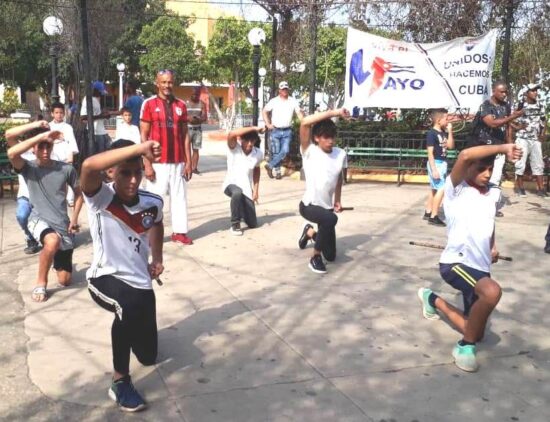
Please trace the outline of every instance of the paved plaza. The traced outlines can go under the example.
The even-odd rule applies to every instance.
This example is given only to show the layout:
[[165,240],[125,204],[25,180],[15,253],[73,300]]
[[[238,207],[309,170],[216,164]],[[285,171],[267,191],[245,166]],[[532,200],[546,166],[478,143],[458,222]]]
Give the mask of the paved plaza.
[[184,247],[169,242],[170,218],[166,218],[164,287],[155,286],[159,332],[158,365],[142,368],[132,356],[133,381],[150,405],[146,412],[124,416],[107,397],[111,371],[110,329],[112,316],[94,303],[86,289],[85,272],[91,261],[92,248],[84,208],[82,215],[82,233],[78,236],[73,285],[57,289],[53,272],[50,276],[50,299],[42,305],[29,300],[37,269],[37,257],[22,254],[23,237],[15,219],[15,201],[9,198],[0,199],[0,301],[2,308],[0,315],[0,421],[106,420],[216,422],[305,421],[318,422],[353,421],[394,422],[513,421],[546,422],[550,419],[550,256],[543,253],[544,235],[550,219],[550,203],[533,196],[520,199],[507,190],[508,203],[497,223],[497,242],[500,253],[513,256],[514,261],[495,264],[492,275],[503,285],[503,298],[492,317],[478,353],[481,369],[476,375],[463,372],[452,364],[451,350],[460,335],[442,321],[423,320],[416,292],[420,286],[430,287],[462,307],[460,296],[441,281],[438,270],[439,251],[408,245],[411,240],[445,244],[445,230],[421,220],[427,186],[408,184],[398,187],[392,183],[354,183],[344,186],[342,204],[356,209],[340,214],[337,229],[338,257],[324,276],[312,273],[306,265],[311,249],[298,250],[297,241],[303,221],[297,210],[305,182],[292,178],[269,180],[262,169],[258,212],[260,227],[235,238],[229,234],[229,199],[220,191],[225,171],[224,143],[206,141],[201,160],[202,176],[194,176],[189,186],[190,233],[195,245]]

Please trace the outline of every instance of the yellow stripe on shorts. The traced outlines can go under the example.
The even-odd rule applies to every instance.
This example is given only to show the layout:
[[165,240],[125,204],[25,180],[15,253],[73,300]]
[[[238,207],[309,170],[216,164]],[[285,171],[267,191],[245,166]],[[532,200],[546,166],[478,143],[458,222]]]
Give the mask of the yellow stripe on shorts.
[[468,283],[474,288],[476,284],[476,280],[469,275],[465,270],[456,265],[451,269],[455,272]]

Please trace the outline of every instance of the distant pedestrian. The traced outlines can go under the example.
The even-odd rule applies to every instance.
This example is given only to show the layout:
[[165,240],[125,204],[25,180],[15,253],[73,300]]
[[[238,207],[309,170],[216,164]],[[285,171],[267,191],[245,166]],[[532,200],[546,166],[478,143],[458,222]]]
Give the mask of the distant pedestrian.
[[276,177],[278,179],[282,178],[281,173],[280,165],[289,152],[290,144],[292,140],[292,125],[293,115],[296,114],[300,122],[304,116],[297,101],[293,98],[289,96],[289,84],[284,81],[279,84],[279,92],[278,96],[273,98],[267,103],[262,112],[263,117],[267,127],[270,131],[270,160],[265,167],[270,178]]
[[440,206],[443,199],[445,181],[447,176],[447,150],[454,149],[454,138],[452,128],[452,124],[448,122],[448,117],[447,110],[443,109],[438,109],[431,112],[433,127],[426,133],[426,145],[428,158],[427,167],[430,185],[428,196],[425,207],[424,219],[428,220],[429,224],[440,226],[445,226],[445,224],[438,216]]
[[245,127],[233,130],[228,134],[227,143],[228,147],[227,156],[227,171],[223,185],[224,193],[231,198],[231,226],[230,231],[232,235],[239,236],[243,234],[240,223],[244,221],[249,229],[257,227],[257,219],[255,205],[259,198],[260,164],[263,159],[263,152],[254,146],[260,140],[258,134],[265,132],[265,128],[255,127]]
[[[160,148],[157,142],[134,144],[128,140],[118,140],[113,143],[108,151],[88,158],[82,165],[81,184],[88,211],[93,247],[93,262],[86,274],[88,281],[88,289],[93,299],[98,305],[115,315],[111,330],[112,359],[114,370],[108,395],[123,411],[134,412],[146,408],[145,401],[133,386],[130,375],[130,351],[144,365],[155,365],[158,345],[155,296],[151,281],[163,273],[163,205],[161,197],[139,189],[142,173],[142,156],[154,163],[160,156]],[[102,171],[109,171],[113,183],[103,183]]]
[[141,120],[141,139],[143,143],[152,140],[159,142],[161,146],[161,156],[159,162],[151,163],[144,157],[144,173],[147,180],[146,189],[155,194],[162,196],[168,193],[170,197],[172,228],[173,232],[171,236],[172,241],[185,245],[189,245],[193,243],[191,238],[187,236],[188,228],[187,203],[187,182],[192,178],[191,149],[187,124],[187,109],[184,101],[173,96],[174,73],[169,70],[160,70],[156,76],[156,83],[158,94],[145,100],[142,107]]
[[[341,193],[343,180],[342,171],[347,165],[345,151],[334,146],[337,130],[336,125],[330,118],[335,117],[350,118],[349,112],[345,109],[327,111],[305,117],[301,122],[300,135],[301,151],[306,182],[306,189],[299,207],[300,214],[307,220],[318,225],[317,231],[310,223],[305,224],[298,244],[300,249],[305,249],[309,240],[315,240],[313,254],[309,262],[309,268],[314,272],[323,274],[327,272],[323,257],[328,261],[334,261],[336,257],[336,242],[335,227],[339,218],[334,214],[342,212]],[[314,143],[310,142],[313,135]]]
[[[103,82],[95,81],[92,85],[92,99],[94,127],[94,142],[95,140],[94,151],[88,152],[91,154],[102,152],[106,150],[111,143],[111,139],[109,136],[105,127],[105,120],[111,116],[110,112],[102,110],[101,103],[101,97],[107,94],[106,88]],[[83,97],[80,113],[82,121],[87,121],[87,104],[86,97]]]
[[194,174],[200,175],[201,173],[198,169],[199,155],[199,151],[202,147],[202,123],[206,122],[207,118],[206,106],[202,100],[200,99],[201,87],[194,88],[194,90],[190,98],[186,103],[188,115],[188,126],[189,134],[192,150],[192,169]]
[[[39,302],[47,300],[48,273],[52,264],[57,273],[57,278],[60,285],[65,286],[70,285],[72,272],[73,240],[73,234],[78,231],[78,217],[82,204],[82,195],[78,186],[76,170],[71,165],[50,159],[54,141],[61,136],[60,132],[49,131],[37,135],[13,146],[8,151],[8,156],[15,170],[23,176],[28,187],[32,209],[29,220],[28,227],[34,238],[39,241],[43,246],[40,253],[36,286],[32,292],[32,300]],[[66,191],[69,185],[74,191],[76,196],[74,210],[70,220],[67,213]],[[37,160],[31,161],[25,160],[22,155],[32,147]]]
[[132,124],[133,115],[131,110],[127,107],[123,107],[120,111],[122,120],[116,130],[115,140],[124,139],[129,140],[137,144],[141,142],[140,132],[138,127]]
[[525,112],[517,121],[513,123],[513,127],[517,130],[515,143],[523,149],[523,155],[521,159],[516,162],[515,170],[518,194],[522,197],[527,197],[523,182],[524,174],[528,157],[530,160],[530,166],[532,175],[536,177],[537,189],[536,195],[544,199],[548,199],[550,195],[545,191],[543,178],[544,168],[544,163],[542,149],[542,142],[544,142],[546,135],[546,111],[544,105],[537,100],[538,92],[540,85],[536,84],[529,84],[525,87],[523,98],[518,105],[518,110]]
[[140,126],[140,118],[141,108],[144,100],[142,96],[137,94],[137,89],[139,85],[137,81],[128,81],[125,85],[126,100],[123,106],[130,110],[132,117],[131,124],[139,128]]
[[420,288],[417,293],[422,303],[422,314],[427,319],[439,319],[438,311],[443,314],[464,337],[454,346],[452,354],[458,368],[468,372],[475,372],[478,368],[476,357],[476,343],[483,338],[487,320],[501,298],[501,287],[491,276],[490,271],[491,263],[497,262],[499,256],[495,240],[495,214],[497,197],[489,192],[497,187],[489,183],[495,154],[504,154],[511,161],[515,161],[521,157],[522,150],[513,144],[499,144],[469,148],[462,151],[445,183],[444,209],[447,220],[447,245],[440,258],[440,273],[444,281],[462,293],[464,304],[463,312],[456,308],[427,288]]

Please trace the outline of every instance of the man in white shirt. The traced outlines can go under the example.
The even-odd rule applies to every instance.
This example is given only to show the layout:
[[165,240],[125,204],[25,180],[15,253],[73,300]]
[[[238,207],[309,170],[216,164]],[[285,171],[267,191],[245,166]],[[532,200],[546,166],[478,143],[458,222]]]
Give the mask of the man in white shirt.
[[141,142],[140,134],[138,126],[133,125],[132,122],[133,115],[130,109],[126,107],[120,109],[122,120],[116,130],[115,139],[116,140],[122,139],[129,140],[136,144]]
[[500,286],[490,275],[490,264],[498,261],[498,254],[495,243],[495,213],[498,197],[491,192],[498,187],[489,183],[497,154],[504,154],[509,160],[514,162],[521,158],[522,150],[513,143],[472,147],[462,151],[445,183],[444,207],[447,224],[448,241],[440,259],[440,273],[445,282],[463,293],[464,311],[457,309],[427,288],[419,288],[418,296],[422,303],[422,314],[427,319],[439,319],[438,311],[444,315],[464,336],[455,346],[452,353],[456,366],[467,372],[475,372],[478,368],[476,357],[476,342],[480,341],[483,337],[487,320],[499,301],[502,293]]
[[265,128],[255,127],[245,127],[231,131],[228,135],[227,143],[228,147],[227,156],[227,172],[223,186],[224,193],[231,198],[231,226],[230,231],[232,235],[241,236],[242,232],[240,223],[243,219],[249,228],[254,228],[258,225],[254,203],[258,200],[259,194],[260,164],[263,159],[263,152],[254,146],[260,140],[258,134],[265,132]]
[[[103,82],[95,81],[92,85],[93,94],[92,95],[93,115],[94,125],[95,151],[91,151],[88,153],[92,154],[105,151],[111,143],[111,139],[106,131],[104,122],[106,118],[110,117],[111,113],[102,110],[100,100],[101,96],[106,95],[107,91]],[[83,121],[87,121],[87,106],[86,97],[83,97],[80,114]]]
[[[327,261],[334,261],[336,257],[336,247],[335,228],[338,218],[335,214],[342,211],[341,199],[342,177],[342,171],[346,166],[346,155],[345,151],[334,146],[337,128],[331,117],[338,117],[349,118],[349,112],[345,109],[338,109],[319,113],[305,117],[302,121],[300,129],[300,140],[306,184],[306,190],[299,206],[300,213],[305,219],[318,225],[317,232],[309,222],[305,225],[298,243],[300,249],[305,249],[309,240],[314,240],[315,244],[312,257],[309,262],[309,267],[313,272],[323,274],[327,272],[321,253]],[[312,135],[315,143],[310,142]]]
[[293,98],[289,96],[289,84],[284,81],[279,84],[279,95],[273,98],[267,103],[262,112],[266,127],[271,131],[270,142],[270,160],[265,167],[270,178],[274,177],[273,172],[275,171],[276,179],[281,179],[281,175],[280,164],[289,152],[290,143],[292,139],[292,119],[295,112],[301,122],[304,116],[297,101]]

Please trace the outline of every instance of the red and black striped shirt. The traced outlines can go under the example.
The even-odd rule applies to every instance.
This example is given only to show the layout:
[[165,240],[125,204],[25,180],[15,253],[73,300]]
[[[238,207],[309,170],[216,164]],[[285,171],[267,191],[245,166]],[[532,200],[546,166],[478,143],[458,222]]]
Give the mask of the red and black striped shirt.
[[160,163],[178,163],[186,161],[184,132],[183,127],[187,122],[187,109],[184,101],[174,97],[170,100],[164,100],[155,95],[145,100],[142,106],[140,119],[151,124],[151,129],[149,135],[149,140],[153,140],[159,142],[161,146],[161,156]]

